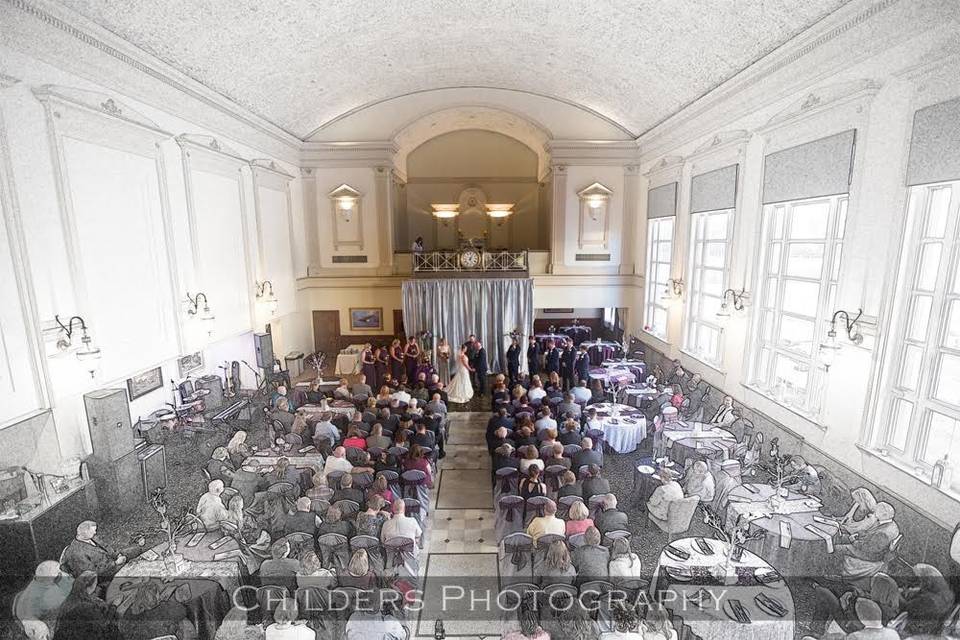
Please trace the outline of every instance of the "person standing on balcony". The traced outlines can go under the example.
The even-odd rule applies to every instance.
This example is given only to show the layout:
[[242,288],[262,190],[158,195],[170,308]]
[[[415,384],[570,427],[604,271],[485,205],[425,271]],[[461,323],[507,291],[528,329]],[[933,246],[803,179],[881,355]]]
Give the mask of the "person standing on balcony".
[[424,242],[422,236],[418,236],[411,246],[411,251],[414,253],[422,253],[424,250]]

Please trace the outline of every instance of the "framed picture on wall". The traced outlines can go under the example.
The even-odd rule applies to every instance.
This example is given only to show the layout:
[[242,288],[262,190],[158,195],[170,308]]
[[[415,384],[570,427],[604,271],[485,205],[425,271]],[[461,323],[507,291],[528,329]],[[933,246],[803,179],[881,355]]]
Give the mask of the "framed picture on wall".
[[183,356],[178,359],[178,368],[180,377],[183,378],[189,373],[203,367],[203,357],[202,350],[194,353]]
[[133,400],[162,387],[163,381],[161,366],[133,376],[127,379],[127,387],[129,399]]
[[349,308],[351,330],[382,330],[383,326],[383,307],[379,308]]

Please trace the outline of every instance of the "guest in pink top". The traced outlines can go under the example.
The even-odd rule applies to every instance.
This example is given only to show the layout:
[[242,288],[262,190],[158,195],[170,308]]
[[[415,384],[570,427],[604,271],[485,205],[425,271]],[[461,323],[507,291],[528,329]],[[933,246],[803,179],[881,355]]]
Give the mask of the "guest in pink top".
[[518,611],[518,616],[520,627],[520,631],[512,631],[503,635],[501,640],[550,640],[550,635],[540,627],[537,613],[534,606],[530,602],[530,596],[525,594]]
[[567,537],[582,533],[594,525],[593,520],[589,518],[589,511],[586,505],[581,501],[575,503],[570,507],[569,514],[570,519],[566,522],[565,531]]

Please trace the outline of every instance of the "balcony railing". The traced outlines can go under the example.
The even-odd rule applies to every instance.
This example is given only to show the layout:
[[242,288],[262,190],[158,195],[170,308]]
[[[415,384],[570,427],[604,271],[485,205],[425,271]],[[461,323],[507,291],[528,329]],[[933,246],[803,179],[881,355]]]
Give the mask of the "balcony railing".
[[[499,273],[522,274],[527,273],[529,269],[527,250],[516,251],[472,249],[474,250],[451,250],[429,251],[413,254],[413,272],[417,274],[469,273]],[[479,255],[478,261],[475,254]]]

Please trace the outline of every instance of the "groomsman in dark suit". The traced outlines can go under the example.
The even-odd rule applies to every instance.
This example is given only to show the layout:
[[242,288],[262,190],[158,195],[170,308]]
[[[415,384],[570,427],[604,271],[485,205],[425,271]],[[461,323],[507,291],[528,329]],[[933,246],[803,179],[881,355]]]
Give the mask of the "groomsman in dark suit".
[[589,356],[587,347],[585,345],[581,345],[576,355],[576,358],[574,364],[575,382],[588,381],[589,371]]
[[548,375],[551,373],[560,371],[560,358],[561,354],[560,349],[557,348],[553,340],[547,342],[547,348],[545,360],[545,371]]
[[575,386],[574,375],[574,364],[576,356],[576,351],[571,339],[565,340],[563,349],[561,353],[561,376],[565,389],[568,390]]
[[508,376],[509,382],[509,387],[513,387],[519,380],[520,354],[521,350],[517,339],[513,338],[506,354]]
[[535,336],[531,335],[529,338],[526,354],[529,375],[531,378],[535,375],[539,374],[540,368],[540,348]]
[[485,394],[488,369],[487,357],[486,352],[481,342],[478,339],[475,343],[476,349],[473,361],[471,363],[475,371],[476,381],[475,387],[479,396],[484,396]]

